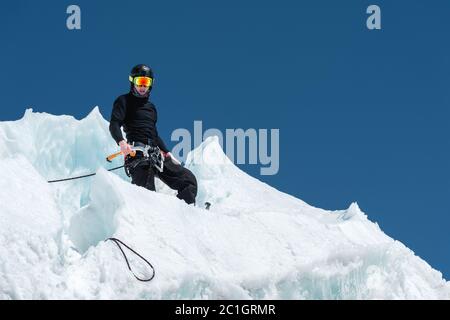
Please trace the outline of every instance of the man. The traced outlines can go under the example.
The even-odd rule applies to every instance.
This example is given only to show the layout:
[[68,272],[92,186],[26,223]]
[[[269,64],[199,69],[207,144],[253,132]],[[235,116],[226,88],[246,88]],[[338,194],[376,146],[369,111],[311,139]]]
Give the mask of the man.
[[[152,89],[154,80],[153,71],[147,66],[142,64],[134,67],[129,77],[131,84],[129,93],[120,96],[114,101],[109,130],[125,157],[125,163],[132,178],[132,183],[155,192],[154,178],[156,176],[171,188],[178,191],[177,197],[189,204],[195,203],[195,199],[197,195],[197,182],[193,173],[179,164],[171,154],[163,141],[159,136],[156,126],[157,118],[157,111],[153,103],[149,101],[149,95]],[[132,146],[144,148],[149,148],[157,153],[158,159],[162,153],[163,168],[161,172],[149,161],[145,161],[143,152],[137,151],[135,156],[131,157]],[[126,134],[126,141],[123,137],[121,130],[122,125]]]

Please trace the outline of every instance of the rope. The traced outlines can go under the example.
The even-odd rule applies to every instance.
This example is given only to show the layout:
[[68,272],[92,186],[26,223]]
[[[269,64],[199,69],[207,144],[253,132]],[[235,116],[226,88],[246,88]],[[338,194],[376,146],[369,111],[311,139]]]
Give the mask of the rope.
[[[109,238],[105,240],[105,242],[109,240],[114,242],[119,248],[122,253],[127,264],[128,268],[137,280],[144,282],[148,282],[152,280],[155,276],[155,270],[151,263],[120,240],[116,238]],[[130,265],[126,255],[123,250],[121,246],[121,244],[124,246],[144,261],[149,265],[153,272],[152,276],[150,278],[146,279],[142,279],[137,276],[133,271]]]
[[[79,179],[89,177],[94,176],[97,174],[95,173],[91,173],[93,174],[89,174],[81,176],[69,178],[56,180],[48,181],[48,183],[54,183],[66,181]],[[117,167],[107,170],[108,171],[112,171],[120,169],[126,166],[124,165]]]

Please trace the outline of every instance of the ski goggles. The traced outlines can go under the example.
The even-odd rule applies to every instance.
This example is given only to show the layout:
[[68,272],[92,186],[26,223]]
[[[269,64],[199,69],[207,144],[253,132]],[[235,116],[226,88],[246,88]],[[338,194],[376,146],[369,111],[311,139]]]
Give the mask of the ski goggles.
[[149,87],[152,85],[153,79],[149,77],[135,77],[129,76],[129,80],[133,83],[138,86],[142,86]]

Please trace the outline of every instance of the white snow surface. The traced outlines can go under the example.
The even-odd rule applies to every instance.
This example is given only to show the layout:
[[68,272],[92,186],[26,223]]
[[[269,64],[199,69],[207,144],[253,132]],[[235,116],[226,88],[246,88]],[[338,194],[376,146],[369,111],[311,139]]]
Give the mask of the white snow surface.
[[[195,173],[199,184],[197,207],[190,206],[175,197],[175,192],[157,180],[157,193],[132,185],[122,170],[111,172],[104,170],[122,164],[121,156],[109,165],[105,160],[106,155],[116,152],[117,146],[110,135],[107,122],[96,107],[85,119],[77,120],[70,116],[56,116],[27,110],[21,120],[0,123],[0,299],[450,299],[450,282],[400,242],[388,236],[353,203],[345,210],[329,211],[313,207],[298,199],[275,189],[241,171],[226,157],[216,137],[209,138],[189,154],[186,166]],[[157,270],[154,280],[146,283],[137,281],[129,271],[121,253],[114,243],[103,241],[110,237],[119,238],[149,260]],[[69,177],[97,171],[96,177],[48,185],[47,180]],[[144,264],[126,251],[136,272],[144,278],[152,273]],[[214,204],[209,212],[201,207],[206,200]],[[192,160],[202,158],[204,163],[197,164]]]

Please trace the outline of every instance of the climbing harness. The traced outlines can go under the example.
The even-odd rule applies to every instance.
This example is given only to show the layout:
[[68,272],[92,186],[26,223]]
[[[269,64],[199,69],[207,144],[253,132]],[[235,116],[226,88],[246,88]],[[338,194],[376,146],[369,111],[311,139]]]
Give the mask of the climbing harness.
[[134,169],[141,165],[148,165],[152,168],[156,168],[159,172],[163,172],[164,166],[164,158],[161,151],[159,147],[141,144],[136,143],[136,146],[133,142],[132,150],[135,152],[138,151],[142,153],[141,157],[135,155],[136,159],[126,164],[125,171],[128,177],[132,176],[130,175],[130,169]]

